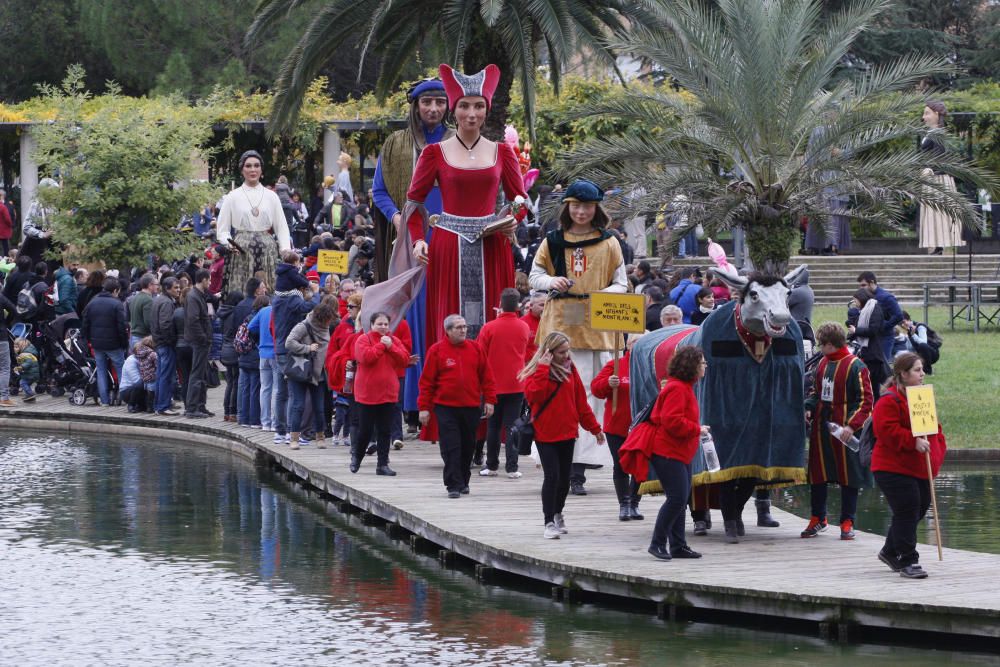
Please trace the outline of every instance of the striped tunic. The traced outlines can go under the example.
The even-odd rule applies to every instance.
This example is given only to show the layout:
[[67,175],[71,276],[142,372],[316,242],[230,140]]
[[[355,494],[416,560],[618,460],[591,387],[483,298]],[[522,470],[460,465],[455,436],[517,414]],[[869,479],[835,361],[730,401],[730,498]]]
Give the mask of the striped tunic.
[[873,406],[873,394],[868,370],[863,361],[843,349],[832,355],[824,357],[817,366],[811,392],[805,403],[807,412],[811,415],[809,439],[808,480],[810,484],[837,483],[843,486],[859,487],[870,486],[872,482],[871,472],[862,466],[857,454],[849,450],[830,434],[827,427],[827,422],[851,426],[858,435],[866,420],[870,417]]

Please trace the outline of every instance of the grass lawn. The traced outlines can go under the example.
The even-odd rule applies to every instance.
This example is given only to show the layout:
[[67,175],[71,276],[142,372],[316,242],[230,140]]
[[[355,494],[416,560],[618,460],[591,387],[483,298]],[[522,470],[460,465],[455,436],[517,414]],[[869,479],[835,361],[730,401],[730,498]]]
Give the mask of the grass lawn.
[[[994,324],[981,329],[979,334],[973,333],[972,322],[957,321],[952,331],[947,324],[948,309],[943,307],[932,308],[929,312],[929,325],[939,333],[944,341],[939,362],[933,366],[934,374],[926,377],[925,382],[934,386],[938,412],[950,448],[999,448],[1000,444],[997,434],[1000,423],[1000,329]],[[817,306],[813,312],[813,328],[826,321],[845,322],[847,308],[832,306]],[[922,319],[922,307],[907,309],[916,320]]]

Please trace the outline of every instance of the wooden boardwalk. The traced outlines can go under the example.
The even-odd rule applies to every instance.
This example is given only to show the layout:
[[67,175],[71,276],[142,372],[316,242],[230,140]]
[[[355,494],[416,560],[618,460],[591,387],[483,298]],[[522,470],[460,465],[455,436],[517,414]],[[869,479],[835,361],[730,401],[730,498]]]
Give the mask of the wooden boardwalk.
[[[662,604],[661,613],[682,617],[690,610],[735,612],[819,623],[820,631],[843,637],[857,627],[938,632],[1000,640],[1000,594],[995,583],[1000,566],[1000,556],[946,548],[944,561],[938,563],[935,546],[921,545],[922,564],[931,577],[918,581],[903,580],[875,558],[883,538],[859,531],[856,541],[842,542],[835,527],[814,540],[799,539],[804,520],[778,510],[781,528],[758,529],[752,501],[744,518],[748,533],[737,546],[724,543],[720,519],[707,537],[689,536],[689,544],[705,555],[701,560],[660,562],[646,554],[654,519],[663,497],[645,498],[641,505],[646,521],[619,522],[609,470],[591,471],[588,477],[589,496],[568,498],[565,513],[569,533],[558,540],[542,539],[541,472],[530,458],[522,457],[523,478],[481,477],[473,470],[470,495],[448,500],[441,479],[442,465],[435,445],[409,440],[403,450],[391,452],[391,465],[399,474],[393,478],[374,475],[374,457],[367,457],[357,475],[348,471],[348,447],[318,450],[309,444],[296,452],[272,443],[273,434],[239,427],[218,417],[199,420],[127,414],[124,408],[72,407],[65,398],[40,397],[35,404],[0,411],[0,428],[28,427],[35,431],[138,435],[226,447],[246,456],[264,455],[326,493],[484,566],[533,578],[570,591],[596,592]],[[221,414],[221,388],[210,392],[210,409]]]

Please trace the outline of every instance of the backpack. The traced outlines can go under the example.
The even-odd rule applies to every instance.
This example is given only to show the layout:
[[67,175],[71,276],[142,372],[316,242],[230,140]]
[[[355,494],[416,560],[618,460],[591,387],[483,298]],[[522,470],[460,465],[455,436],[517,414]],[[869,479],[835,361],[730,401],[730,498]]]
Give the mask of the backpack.
[[37,314],[38,304],[33,289],[34,285],[26,282],[22,289],[18,294],[15,306],[16,313],[23,319],[31,319]]
[[943,342],[939,334],[930,329],[927,325],[921,325],[925,327],[927,334],[927,344],[921,343],[912,336],[909,336],[909,340],[914,350],[923,360],[925,367],[929,367],[938,362],[940,355],[939,350]]
[[[873,425],[873,419],[871,415],[866,421],[858,437],[860,443],[858,453],[861,464],[866,469],[870,468],[872,456],[876,440]],[[894,399],[899,403],[898,396],[893,395]],[[882,400],[884,396],[874,401]]]
[[926,328],[928,345],[936,350],[940,349],[943,343],[943,340],[939,334],[928,326],[929,325],[924,324],[925,328]]
[[233,344],[234,349],[237,354],[242,355],[249,353],[254,349],[254,342],[249,329],[249,323],[253,316],[252,314],[245,318],[238,328],[235,334]]

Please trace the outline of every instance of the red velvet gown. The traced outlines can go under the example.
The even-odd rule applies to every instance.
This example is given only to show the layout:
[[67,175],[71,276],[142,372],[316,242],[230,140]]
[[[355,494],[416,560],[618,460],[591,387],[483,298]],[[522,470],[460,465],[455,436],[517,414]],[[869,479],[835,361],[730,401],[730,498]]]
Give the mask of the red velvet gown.
[[[504,144],[497,144],[497,155],[492,165],[469,168],[455,167],[446,160],[439,144],[430,144],[422,151],[416,166],[407,195],[408,200],[422,202],[436,182],[442,195],[443,211],[454,216],[481,217],[495,214],[498,191],[501,183],[508,201],[519,195],[526,197],[518,161],[512,149]],[[427,349],[444,336],[443,321],[448,315],[460,313],[458,280],[459,270],[458,236],[451,231],[435,228],[429,247],[426,280],[427,310]],[[509,240],[500,233],[483,238],[483,264],[485,275],[485,302],[482,306],[486,321],[494,319],[502,289],[514,286],[513,256]],[[424,239],[424,222],[419,211],[410,216],[408,224],[411,243]]]

